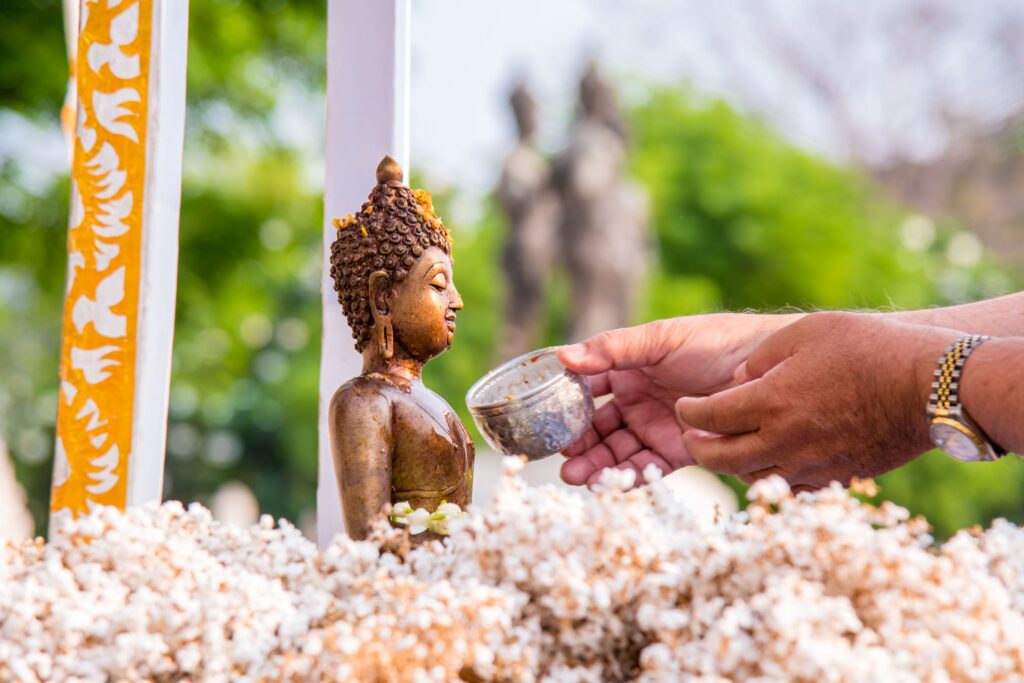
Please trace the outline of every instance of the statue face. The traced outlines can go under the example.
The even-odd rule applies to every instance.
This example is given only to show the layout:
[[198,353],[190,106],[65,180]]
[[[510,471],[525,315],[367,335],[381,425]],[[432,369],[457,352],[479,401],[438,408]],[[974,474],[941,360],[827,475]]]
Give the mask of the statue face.
[[450,348],[454,336],[456,312],[463,308],[463,300],[454,285],[451,260],[448,255],[438,247],[427,248],[409,271],[407,277],[393,287],[393,297],[390,303],[390,316],[393,327],[396,347],[400,347],[408,356],[423,363]]

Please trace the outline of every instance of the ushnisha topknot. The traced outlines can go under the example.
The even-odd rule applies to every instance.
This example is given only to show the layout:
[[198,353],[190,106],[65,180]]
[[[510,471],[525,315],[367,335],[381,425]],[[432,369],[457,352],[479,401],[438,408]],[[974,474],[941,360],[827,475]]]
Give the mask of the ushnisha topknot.
[[377,184],[386,183],[390,181],[402,182],[403,178],[403,172],[399,164],[390,155],[386,155],[377,166],[376,173]]
[[395,282],[401,282],[425,250],[434,246],[451,255],[451,242],[449,233],[434,211],[430,194],[423,190],[413,190],[402,184],[404,174],[400,165],[391,156],[385,156],[376,168],[376,184],[358,213],[333,220],[338,235],[331,247],[331,277],[345,316],[352,330],[356,350],[362,352],[371,340],[373,322],[369,302],[369,277],[375,271],[383,271]]

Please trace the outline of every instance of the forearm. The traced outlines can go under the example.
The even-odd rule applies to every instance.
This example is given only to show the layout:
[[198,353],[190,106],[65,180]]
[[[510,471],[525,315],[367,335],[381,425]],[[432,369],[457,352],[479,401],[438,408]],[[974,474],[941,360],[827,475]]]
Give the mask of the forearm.
[[964,368],[960,386],[960,398],[965,410],[991,440],[1011,452],[1024,453],[1024,337],[1007,337],[987,341],[973,351]]
[[1024,291],[1001,297],[969,304],[930,309],[884,313],[884,317],[907,323],[951,328],[975,334],[983,334],[993,336],[1024,336]]

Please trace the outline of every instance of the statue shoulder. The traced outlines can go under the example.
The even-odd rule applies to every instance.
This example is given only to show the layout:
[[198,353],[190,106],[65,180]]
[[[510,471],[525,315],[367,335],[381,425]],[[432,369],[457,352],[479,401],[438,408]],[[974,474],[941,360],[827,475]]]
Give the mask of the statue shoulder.
[[384,415],[391,412],[393,386],[388,383],[372,377],[362,375],[350,380],[337,389],[332,398],[330,405],[330,414],[332,418],[369,414]]

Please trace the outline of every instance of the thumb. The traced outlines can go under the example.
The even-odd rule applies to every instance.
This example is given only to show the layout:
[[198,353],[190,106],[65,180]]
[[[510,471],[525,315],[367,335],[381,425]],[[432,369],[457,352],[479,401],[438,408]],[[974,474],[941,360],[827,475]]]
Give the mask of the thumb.
[[734,378],[739,384],[758,379],[783,362],[793,354],[802,338],[798,330],[794,331],[790,325],[770,336],[757,346],[744,363],[737,367]]
[[569,370],[585,375],[593,375],[610,370],[620,370],[640,368],[656,364],[682,344],[679,335],[672,334],[674,321],[656,321],[644,325],[607,331],[594,336],[580,343],[559,348],[558,357]]
[[756,378],[750,376],[747,368],[749,362],[745,360],[739,364],[734,371],[733,376],[734,385],[741,385]]

